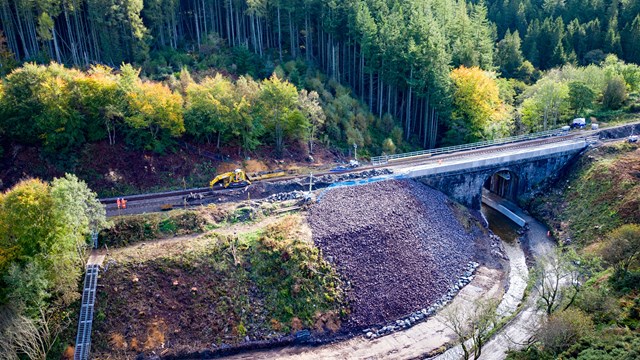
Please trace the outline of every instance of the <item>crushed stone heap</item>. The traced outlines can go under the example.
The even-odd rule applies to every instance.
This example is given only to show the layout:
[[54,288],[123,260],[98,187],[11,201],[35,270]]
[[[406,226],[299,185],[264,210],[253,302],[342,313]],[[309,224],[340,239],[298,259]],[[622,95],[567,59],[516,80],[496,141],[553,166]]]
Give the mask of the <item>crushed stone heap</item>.
[[327,192],[319,203],[315,204],[310,211],[309,222],[312,228],[314,242],[322,249],[325,256],[336,266],[342,277],[351,283],[349,298],[351,309],[350,326],[361,327],[387,322],[428,306],[441,298],[464,271],[468,262],[474,259],[476,248],[474,238],[481,235],[479,229],[469,231],[461,224],[451,201],[442,193],[414,181],[383,181],[361,186],[338,188]]

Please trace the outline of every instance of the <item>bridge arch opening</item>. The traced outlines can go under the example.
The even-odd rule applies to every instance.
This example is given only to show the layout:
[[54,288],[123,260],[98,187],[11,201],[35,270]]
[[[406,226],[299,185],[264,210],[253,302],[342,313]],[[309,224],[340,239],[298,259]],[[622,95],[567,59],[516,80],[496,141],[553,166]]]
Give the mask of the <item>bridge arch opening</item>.
[[513,202],[517,202],[518,192],[518,176],[514,172],[504,169],[506,170],[500,170],[494,173],[486,179],[483,185],[483,193],[488,192],[499,196]]
[[515,173],[507,169],[502,169],[491,174],[484,182],[482,189],[482,200],[481,211],[490,229],[503,240],[509,242],[513,241],[518,238],[518,231],[523,224],[519,223],[522,219],[508,209],[510,207],[503,199],[517,204],[519,178]]

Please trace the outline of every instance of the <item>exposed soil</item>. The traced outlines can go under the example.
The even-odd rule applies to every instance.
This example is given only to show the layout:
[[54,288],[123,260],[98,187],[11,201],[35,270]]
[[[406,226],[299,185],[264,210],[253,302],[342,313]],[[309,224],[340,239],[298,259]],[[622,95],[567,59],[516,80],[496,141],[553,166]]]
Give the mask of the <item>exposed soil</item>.
[[281,160],[273,160],[273,150],[266,146],[261,147],[245,158],[239,153],[237,147],[228,147],[217,149],[213,146],[200,145],[196,147],[192,145],[176,146],[174,150],[162,155],[151,152],[132,149],[121,143],[111,146],[105,141],[84,145],[74,158],[65,159],[64,163],[54,164],[43,158],[38,148],[18,145],[7,146],[0,161],[0,190],[7,189],[24,178],[37,177],[46,180],[62,176],[67,172],[76,174],[101,196],[113,196],[188,187],[205,187],[217,173],[244,167],[249,172],[253,172],[277,169],[297,169],[305,167],[322,167],[333,163],[337,157],[330,150],[316,145],[313,164],[306,161],[307,153],[305,145],[297,144],[289,147]]
[[356,187],[339,188],[328,192],[319,203],[311,208],[309,222],[313,231],[313,238],[329,261],[335,264],[340,274],[350,282],[352,288],[349,295],[351,314],[347,326],[360,328],[393,320],[432,304],[442,297],[463,272],[468,262],[476,258],[479,248],[476,238],[486,238],[478,226],[466,227],[461,224],[459,211],[445,195],[419,183],[411,181],[384,181]]
[[256,227],[237,227],[239,240],[224,236],[206,236],[140,244],[124,249],[119,249],[107,257],[98,287],[92,348],[93,356],[102,359],[130,359],[137,354],[171,356],[187,354],[196,351],[226,351],[244,346],[277,342],[304,328],[311,329],[317,334],[337,332],[340,328],[341,283],[336,274],[317,253],[310,240],[309,231],[302,218],[295,216],[280,217],[277,221],[262,222],[258,227],[263,235],[254,234]]

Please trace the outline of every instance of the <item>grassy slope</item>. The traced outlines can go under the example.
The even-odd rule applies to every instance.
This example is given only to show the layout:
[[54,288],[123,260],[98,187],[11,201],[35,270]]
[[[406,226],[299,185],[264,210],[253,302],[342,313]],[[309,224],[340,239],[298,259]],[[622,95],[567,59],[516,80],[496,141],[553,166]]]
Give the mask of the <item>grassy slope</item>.
[[101,355],[112,353],[127,357],[138,351],[163,351],[162,346],[170,353],[200,350],[215,346],[238,344],[248,336],[252,341],[275,338],[303,328],[314,328],[320,331],[336,331],[339,327],[342,308],[342,285],[336,273],[310,241],[303,240],[300,232],[301,220],[298,216],[289,216],[262,229],[239,235],[237,240],[227,236],[209,235],[190,251],[168,252],[147,257],[139,249],[139,255],[126,260],[122,258],[103,275],[97,301],[94,344],[92,350]]
[[532,202],[531,209],[541,218],[548,222],[560,240],[572,239],[585,246],[599,240],[611,230],[624,223],[640,223],[640,150],[637,145],[624,143],[599,147],[588,152],[569,170],[567,177],[562,180],[545,196],[540,197]]
[[[603,146],[589,151],[570,169],[567,176],[551,189],[548,195],[536,199],[531,205],[531,210],[552,227],[557,238],[564,241],[570,237],[573,244],[585,254],[593,253],[608,232],[622,224],[629,223],[640,223],[640,149],[638,145],[620,142],[615,144]],[[611,288],[606,280],[613,273],[608,269],[597,275],[587,283],[576,305],[591,315],[596,325],[596,329],[594,333],[575,344],[561,356],[566,359],[598,360],[609,359],[636,359],[640,354],[640,296],[637,290],[629,292],[617,292]],[[543,353],[531,352],[517,359],[552,359]]]

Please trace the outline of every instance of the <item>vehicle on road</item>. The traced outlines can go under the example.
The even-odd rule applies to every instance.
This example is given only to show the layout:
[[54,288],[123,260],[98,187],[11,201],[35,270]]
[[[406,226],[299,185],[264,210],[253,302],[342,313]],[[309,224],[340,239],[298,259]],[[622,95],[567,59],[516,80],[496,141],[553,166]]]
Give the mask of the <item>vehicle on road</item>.
[[586,125],[586,119],[584,118],[575,118],[572,122],[572,123],[571,127],[575,128],[579,128],[581,129],[585,127]]

